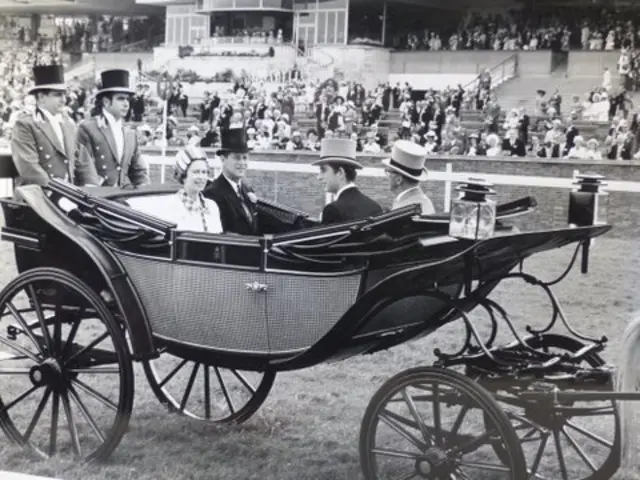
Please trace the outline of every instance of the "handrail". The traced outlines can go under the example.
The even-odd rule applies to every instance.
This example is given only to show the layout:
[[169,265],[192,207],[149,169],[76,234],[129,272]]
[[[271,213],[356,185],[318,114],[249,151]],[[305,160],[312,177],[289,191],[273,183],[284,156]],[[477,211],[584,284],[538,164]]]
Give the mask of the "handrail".
[[[491,77],[491,90],[495,89],[498,86],[508,80],[517,76],[518,62],[518,53],[511,55],[501,62],[489,69],[489,73]],[[474,89],[479,81],[479,77],[477,77],[462,88],[466,91]],[[513,71],[511,76],[505,74],[505,66],[513,62]],[[499,71],[501,74],[497,82],[495,81],[494,77]]]

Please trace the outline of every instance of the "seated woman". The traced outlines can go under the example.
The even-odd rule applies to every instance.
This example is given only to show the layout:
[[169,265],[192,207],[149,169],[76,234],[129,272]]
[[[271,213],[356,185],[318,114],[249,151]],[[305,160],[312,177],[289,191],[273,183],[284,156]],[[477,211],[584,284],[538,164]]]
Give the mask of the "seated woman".
[[174,171],[174,177],[183,187],[170,198],[162,217],[167,220],[176,223],[178,230],[217,233],[223,232],[219,208],[215,201],[206,198],[202,195],[202,191],[206,185],[209,177],[209,168],[205,152],[197,146],[190,145],[177,153]]

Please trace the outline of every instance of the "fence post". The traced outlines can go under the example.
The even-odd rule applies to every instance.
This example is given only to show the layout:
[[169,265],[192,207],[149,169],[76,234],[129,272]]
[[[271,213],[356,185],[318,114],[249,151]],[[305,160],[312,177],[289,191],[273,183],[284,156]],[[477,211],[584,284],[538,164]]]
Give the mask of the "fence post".
[[444,206],[443,211],[447,214],[450,210],[451,199],[452,187],[451,176],[453,172],[452,167],[452,163],[448,162],[447,161],[446,166],[447,180],[445,181],[444,196]]

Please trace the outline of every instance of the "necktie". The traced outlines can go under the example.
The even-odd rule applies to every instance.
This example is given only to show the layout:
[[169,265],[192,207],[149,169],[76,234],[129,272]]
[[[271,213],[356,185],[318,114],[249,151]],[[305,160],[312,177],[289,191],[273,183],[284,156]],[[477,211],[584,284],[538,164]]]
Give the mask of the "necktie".
[[247,197],[245,190],[243,189],[241,184],[238,184],[238,190],[237,192],[241,202],[244,211],[246,216],[250,223],[252,223],[252,214],[250,209],[248,205],[250,201]]

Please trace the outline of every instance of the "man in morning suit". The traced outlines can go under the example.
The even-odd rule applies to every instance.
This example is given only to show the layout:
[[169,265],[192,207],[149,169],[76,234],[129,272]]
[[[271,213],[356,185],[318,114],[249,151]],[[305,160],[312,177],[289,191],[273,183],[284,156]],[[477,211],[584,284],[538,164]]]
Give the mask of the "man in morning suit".
[[325,183],[327,192],[334,194],[334,201],[325,206],[320,220],[324,224],[337,223],[363,219],[383,213],[381,206],[376,202],[362,193],[355,184],[357,169],[361,169],[362,165],[356,161],[356,142],[348,139],[339,139],[333,138],[323,140],[321,144],[321,159],[312,164],[320,167],[322,179]]
[[423,215],[429,215],[435,212],[433,204],[420,187],[420,182],[425,181],[429,175],[424,166],[427,154],[425,148],[413,142],[405,140],[398,140],[394,144],[390,158],[383,160],[391,191],[397,195],[392,206],[392,211],[413,204],[421,205]]
[[76,126],[68,116],[62,114],[65,106],[65,94],[64,73],[61,66],[38,66],[33,69],[35,85],[28,92],[36,97],[36,107],[34,113],[26,113],[17,119],[12,132],[11,149],[14,163],[19,176],[16,180],[16,185],[34,184],[45,185],[53,178],[65,180],[80,186],[89,185],[95,186],[100,183],[89,154],[82,146],[75,148]]
[[101,72],[101,88],[96,95],[96,105],[97,115],[82,122],[78,128],[77,139],[78,145],[86,148],[92,156],[96,171],[102,179],[101,186],[112,186],[123,187],[144,185],[149,183],[146,165],[140,155],[137,136],[136,132],[124,124],[124,119],[128,113],[131,97],[135,93],[129,86],[129,71],[116,69]]
[[224,233],[233,233],[245,235],[258,235],[258,219],[256,207],[257,198],[250,187],[244,181],[248,165],[248,154],[250,150],[248,147],[244,128],[232,128],[222,132],[221,141],[221,148],[216,152],[222,162],[222,173],[204,189],[203,193],[205,197],[215,201],[219,207],[222,225]]

